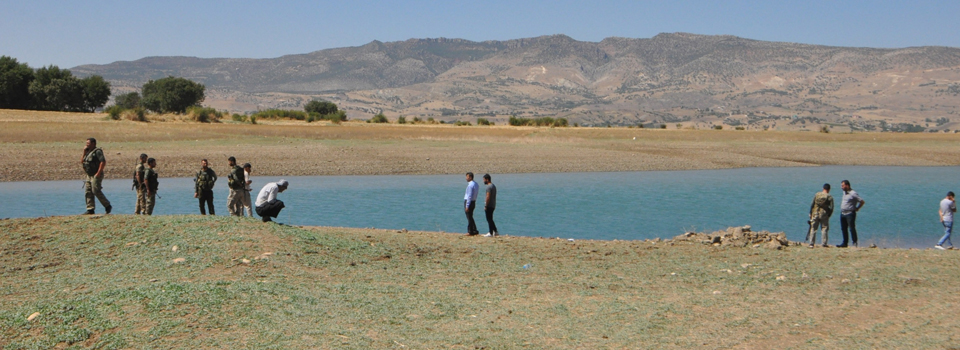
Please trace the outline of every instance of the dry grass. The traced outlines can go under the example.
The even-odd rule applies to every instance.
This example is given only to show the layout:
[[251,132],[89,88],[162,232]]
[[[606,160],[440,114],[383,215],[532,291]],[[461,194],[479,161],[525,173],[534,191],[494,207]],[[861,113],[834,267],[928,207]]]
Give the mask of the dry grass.
[[[574,241],[517,237],[492,239],[439,233],[331,228],[300,229],[234,218],[186,216],[144,217],[116,215],[3,220],[0,224],[0,345],[5,348],[224,348],[646,348],[944,348],[960,346],[951,334],[960,324],[954,313],[958,303],[957,251],[878,249],[811,249],[794,246],[781,250],[704,245],[699,243],[636,241]],[[36,311],[41,315],[32,321],[25,319]]]
[[142,123],[126,121],[107,121],[102,115],[0,110],[0,152],[11,155],[0,160],[0,181],[74,179],[81,175],[78,162],[84,138],[96,136],[107,155],[107,178],[127,178],[138,154],[147,153],[158,159],[159,169],[165,176],[191,176],[198,166],[199,158],[209,158],[216,169],[232,154],[242,162],[253,162],[255,172],[262,175],[439,174],[453,174],[467,171],[497,173],[669,170],[826,165],[895,165],[940,166],[960,164],[960,145],[955,134],[830,133],[690,130],[657,130],[614,128],[546,128],[494,126],[455,127],[448,125],[389,125],[348,122],[341,125],[284,121],[268,121],[258,125],[225,123],[204,124],[176,121]]

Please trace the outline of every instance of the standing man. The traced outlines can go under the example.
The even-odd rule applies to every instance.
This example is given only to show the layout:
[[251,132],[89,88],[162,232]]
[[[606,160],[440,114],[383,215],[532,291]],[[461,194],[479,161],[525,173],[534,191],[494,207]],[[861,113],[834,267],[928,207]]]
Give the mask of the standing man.
[[486,237],[490,237],[499,236],[498,231],[493,219],[493,215],[496,204],[496,197],[497,191],[496,187],[492,182],[490,174],[483,174],[483,181],[486,186],[485,203],[484,210],[489,229],[488,233],[483,236]]
[[953,218],[954,214],[957,210],[954,198],[954,193],[951,191],[947,193],[947,197],[940,202],[940,211],[939,209],[940,220],[945,229],[945,234],[938,242],[935,247],[937,249],[943,250],[945,249],[942,245],[946,242],[950,242],[950,247],[953,247],[950,237],[952,232]]
[[810,229],[807,236],[807,240],[809,247],[814,248],[818,226],[822,228],[822,237],[821,242],[823,247],[827,247],[829,224],[829,220],[834,209],[834,198],[829,194],[831,187],[829,184],[823,184],[823,191],[816,193],[810,208]]
[[843,248],[848,247],[848,228],[852,239],[853,246],[858,246],[858,239],[855,224],[857,213],[866,202],[861,198],[857,192],[852,190],[849,180],[842,180],[841,187],[844,192],[841,205],[841,228],[843,239],[841,244],[836,247]]
[[143,210],[143,214],[151,216],[155,206],[155,201],[158,188],[158,174],[155,170],[156,164],[156,160],[150,157],[147,161],[148,168],[143,172],[144,180],[145,204]]
[[279,193],[285,191],[288,187],[288,182],[282,179],[274,183],[269,183],[264,186],[259,193],[256,202],[256,213],[261,216],[263,222],[272,222],[271,217],[276,218],[281,210],[285,207],[284,203],[276,198]]
[[241,200],[241,194],[245,186],[244,169],[237,165],[235,157],[231,156],[228,159],[228,164],[231,169],[231,171],[228,176],[228,185],[229,191],[227,201],[228,210],[230,215],[237,216],[242,216],[243,206]]
[[243,165],[244,173],[244,193],[240,194],[241,203],[243,207],[243,210],[241,210],[241,215],[245,209],[247,217],[248,216],[252,218],[253,214],[251,202],[251,187],[252,181],[250,177],[250,173],[252,169],[250,163],[246,163]]
[[209,209],[210,215],[215,215],[213,200],[213,188],[217,179],[216,173],[208,167],[208,163],[207,159],[201,159],[201,168],[195,176],[195,193],[194,197],[199,199],[199,204],[201,215],[207,215],[204,207],[205,201]]
[[141,154],[139,157],[139,162],[136,167],[134,175],[134,183],[133,185],[137,193],[137,200],[135,208],[135,215],[139,215],[145,207],[145,191],[144,172],[146,168],[145,164],[149,157],[145,154]]
[[468,220],[468,235],[478,235],[479,233],[473,218],[479,188],[478,184],[474,180],[474,174],[471,172],[467,172],[466,175],[467,186],[464,199],[464,207],[466,216]]
[[86,143],[81,161],[82,166],[87,176],[85,183],[85,190],[86,210],[85,215],[91,215],[95,213],[95,203],[94,198],[98,199],[103,206],[106,214],[110,214],[112,207],[109,201],[102,192],[102,182],[106,161],[102,150],[97,147],[97,142],[95,138],[87,138]]

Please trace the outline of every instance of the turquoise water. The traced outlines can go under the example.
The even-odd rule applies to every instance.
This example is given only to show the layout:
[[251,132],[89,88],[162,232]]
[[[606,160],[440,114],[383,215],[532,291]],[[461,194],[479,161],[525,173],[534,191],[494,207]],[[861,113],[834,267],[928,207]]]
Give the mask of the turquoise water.
[[[857,226],[862,247],[874,243],[882,247],[931,247],[942,234],[937,213],[939,202],[949,190],[957,191],[958,167],[863,167],[829,166],[802,168],[756,168],[721,170],[593,173],[492,174],[499,191],[495,219],[501,234],[582,239],[626,239],[669,238],[688,231],[715,231],[731,226],[750,225],[756,230],[784,231],[790,240],[800,241],[805,238],[806,214],[813,196],[825,182],[831,183],[838,209],[831,221],[830,244],[838,244],[841,239],[839,224],[840,181],[848,178],[867,203],[858,216]],[[279,197],[288,205],[276,221],[294,225],[312,225],[466,232],[466,220],[461,209],[465,182],[462,175],[397,176],[332,176],[286,177],[292,185]],[[0,182],[0,217],[29,217],[78,214],[84,211],[82,181]],[[162,178],[155,215],[198,213],[191,178]],[[135,197],[127,180],[106,180],[103,190],[114,206],[114,214],[133,213]],[[221,183],[214,191],[217,214],[226,215],[226,188]],[[481,204],[475,214],[479,230],[487,232]],[[254,177],[255,188],[281,177]]]

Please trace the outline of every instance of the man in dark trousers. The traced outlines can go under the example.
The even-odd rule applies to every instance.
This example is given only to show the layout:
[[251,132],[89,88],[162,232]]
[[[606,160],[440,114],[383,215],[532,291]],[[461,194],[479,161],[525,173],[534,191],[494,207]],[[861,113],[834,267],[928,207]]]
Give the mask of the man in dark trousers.
[[861,209],[865,202],[856,191],[852,190],[849,180],[842,180],[841,184],[841,188],[844,193],[841,204],[841,219],[842,243],[836,247],[844,248],[848,246],[848,238],[852,238],[852,246],[858,246],[858,238],[856,228],[856,219],[858,211]]
[[277,217],[279,213],[285,206],[281,200],[277,199],[277,195],[288,188],[288,182],[282,179],[274,183],[269,183],[264,186],[259,193],[255,204],[256,206],[256,213],[261,216],[263,222],[270,222],[272,219]]
[[466,174],[467,187],[464,198],[464,208],[466,216],[468,220],[468,235],[478,235],[479,233],[474,220],[473,215],[476,205],[476,201],[478,194],[479,188],[478,184],[474,180],[474,175],[471,171]]
[[86,210],[84,214],[91,215],[95,213],[95,197],[103,206],[106,214],[110,214],[112,209],[111,203],[102,192],[102,183],[106,161],[102,150],[97,147],[97,142],[95,138],[88,138],[86,143],[81,161],[82,166],[87,176],[84,185],[85,190]]
[[492,177],[488,174],[483,174],[483,181],[486,186],[485,201],[484,211],[487,223],[488,223],[489,229],[488,233],[483,236],[485,237],[490,237],[499,236],[498,230],[493,219],[493,214],[495,209],[496,203],[497,188],[492,182]]
[[201,159],[201,168],[197,173],[195,179],[195,193],[194,197],[199,199],[199,206],[201,215],[207,215],[204,206],[205,202],[209,209],[210,215],[215,215],[213,200],[213,188],[217,179],[217,175],[213,170],[209,168],[207,159]]

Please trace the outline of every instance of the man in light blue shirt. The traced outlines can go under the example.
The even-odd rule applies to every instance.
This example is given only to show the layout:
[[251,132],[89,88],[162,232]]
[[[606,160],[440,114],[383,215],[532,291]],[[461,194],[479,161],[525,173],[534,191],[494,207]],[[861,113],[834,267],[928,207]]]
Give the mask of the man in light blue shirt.
[[466,216],[468,220],[468,235],[478,235],[479,233],[474,220],[473,215],[476,205],[476,201],[478,194],[479,188],[478,184],[474,180],[474,174],[471,172],[467,172],[466,175],[467,186],[464,199],[464,207]]
[[954,192],[950,191],[944,199],[940,203],[940,211],[939,209],[940,220],[945,229],[945,234],[938,242],[935,248],[944,250],[943,244],[948,241],[951,247],[953,246],[950,238],[952,231],[954,213],[957,211],[954,199]]

